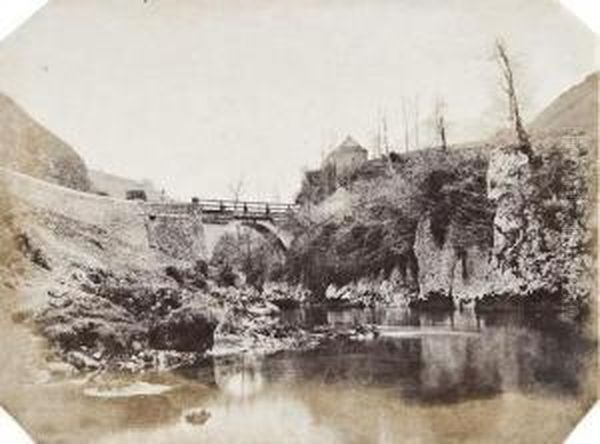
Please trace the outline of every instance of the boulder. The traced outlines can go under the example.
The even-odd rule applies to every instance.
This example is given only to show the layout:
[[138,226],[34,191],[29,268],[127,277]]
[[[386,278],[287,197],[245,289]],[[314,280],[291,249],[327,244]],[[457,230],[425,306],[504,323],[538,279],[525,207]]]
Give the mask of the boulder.
[[101,368],[102,364],[97,360],[91,357],[80,351],[72,351],[66,354],[66,361],[77,369],[81,371],[88,371],[97,370]]
[[149,328],[149,344],[152,348],[164,350],[173,350],[187,352],[204,352],[212,347],[214,342],[214,331],[218,324],[218,319],[214,312],[206,305],[199,303],[189,302],[168,314],[165,318],[158,321]]

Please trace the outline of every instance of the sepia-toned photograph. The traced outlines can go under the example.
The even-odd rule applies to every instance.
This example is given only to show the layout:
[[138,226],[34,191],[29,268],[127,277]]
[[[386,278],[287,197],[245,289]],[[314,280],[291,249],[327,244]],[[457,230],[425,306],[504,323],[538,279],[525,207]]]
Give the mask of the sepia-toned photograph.
[[598,376],[597,233],[597,168],[600,37],[556,0],[49,0],[21,25],[0,39],[0,406],[36,444],[545,444],[562,443],[597,401]]

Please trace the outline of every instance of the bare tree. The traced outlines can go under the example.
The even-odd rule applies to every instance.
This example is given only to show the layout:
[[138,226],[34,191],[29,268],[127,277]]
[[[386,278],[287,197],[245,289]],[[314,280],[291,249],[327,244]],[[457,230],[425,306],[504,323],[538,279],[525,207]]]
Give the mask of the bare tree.
[[448,148],[447,141],[447,124],[445,114],[446,108],[446,104],[444,100],[440,97],[438,97],[435,102],[434,117],[434,125],[436,133],[439,137],[442,149],[446,152]]
[[[244,179],[242,175],[240,175],[235,183],[231,183],[229,186],[229,190],[231,194],[232,198],[234,202],[234,211],[236,211],[242,197],[244,188]],[[242,240],[242,231],[240,225],[236,224],[235,226],[237,242],[237,246],[238,250],[241,250]],[[248,245],[248,241],[246,238],[246,245]]]
[[510,56],[509,55],[506,46],[502,40],[497,39],[495,45],[495,53],[494,57],[499,67],[501,74],[502,88],[508,99],[509,111],[509,115],[515,130],[518,141],[521,148],[528,157],[531,157],[532,153],[529,135],[525,129],[522,120],[515,82],[515,78]]
[[385,114],[382,117],[381,123],[382,133],[382,143],[385,155],[389,157],[389,150],[390,152],[389,145],[388,131],[387,118]]
[[409,125],[408,106],[405,98],[403,96],[402,101],[402,112],[403,116],[404,132],[404,138],[405,152],[409,152]]
[[381,125],[382,131],[382,142],[385,154],[387,161],[388,171],[390,174],[394,174],[395,170],[391,160],[389,139],[388,132],[387,116],[384,114],[382,117]]
[[418,93],[415,97],[414,104],[414,129],[415,135],[414,133],[415,143],[415,149],[420,149],[419,132],[419,122],[420,118],[419,113],[419,97]]
[[243,194],[244,186],[244,178],[241,174],[235,183],[230,183],[228,187],[234,202],[234,208],[236,208],[240,201]]

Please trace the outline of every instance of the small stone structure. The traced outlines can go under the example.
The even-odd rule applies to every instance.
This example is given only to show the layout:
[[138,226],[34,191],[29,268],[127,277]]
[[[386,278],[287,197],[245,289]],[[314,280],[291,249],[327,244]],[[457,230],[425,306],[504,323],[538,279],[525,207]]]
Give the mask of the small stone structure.
[[349,175],[362,165],[368,160],[368,151],[351,137],[351,136],[347,136],[345,140],[326,157],[323,163],[323,168],[329,167],[335,170],[337,177],[343,177]]

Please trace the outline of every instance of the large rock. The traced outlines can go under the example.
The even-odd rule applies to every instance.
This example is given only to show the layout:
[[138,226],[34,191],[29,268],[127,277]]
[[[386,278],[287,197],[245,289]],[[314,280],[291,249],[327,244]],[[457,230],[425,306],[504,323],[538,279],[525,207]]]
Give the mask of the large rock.
[[214,332],[219,322],[217,316],[210,308],[203,304],[191,302],[170,313],[163,319],[151,326],[149,332],[149,345],[157,349],[196,352],[203,352],[211,348],[214,342]]
[[100,350],[112,355],[117,355],[125,353],[130,349],[133,341],[143,338],[146,331],[126,309],[106,299],[74,289],[70,289],[65,292],[56,291],[49,294],[50,301],[48,306],[36,315],[36,323],[41,332],[47,338],[65,352],[85,348],[91,350]]
[[0,93],[0,159],[2,159],[2,166],[46,181],[83,191],[89,191],[90,185],[87,170],[83,160],[74,149],[37,123],[14,102],[9,98]]

